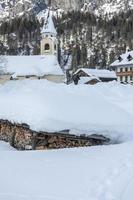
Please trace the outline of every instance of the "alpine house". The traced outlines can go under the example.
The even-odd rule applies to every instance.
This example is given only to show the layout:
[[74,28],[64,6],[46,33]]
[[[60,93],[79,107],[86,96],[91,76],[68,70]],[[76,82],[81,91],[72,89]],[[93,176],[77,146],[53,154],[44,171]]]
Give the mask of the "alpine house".
[[126,53],[119,56],[117,60],[113,62],[110,66],[112,68],[116,71],[117,77],[119,82],[121,82],[132,83],[133,81],[133,51],[127,51]]

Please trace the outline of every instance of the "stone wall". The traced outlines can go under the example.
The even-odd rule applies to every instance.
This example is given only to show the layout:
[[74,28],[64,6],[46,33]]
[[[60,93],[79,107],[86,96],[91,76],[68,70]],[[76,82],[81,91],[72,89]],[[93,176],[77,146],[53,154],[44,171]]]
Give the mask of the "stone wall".
[[0,120],[0,140],[3,140],[10,143],[11,145],[12,146],[19,150],[35,150],[54,149],[64,148],[77,147],[90,146],[94,145],[98,145],[103,143],[103,140],[100,140],[95,138],[91,138],[83,136],[77,136],[66,134],[62,134],[61,132],[57,133],[37,132],[31,130],[27,124],[18,124],[12,123],[8,121],[4,120]]

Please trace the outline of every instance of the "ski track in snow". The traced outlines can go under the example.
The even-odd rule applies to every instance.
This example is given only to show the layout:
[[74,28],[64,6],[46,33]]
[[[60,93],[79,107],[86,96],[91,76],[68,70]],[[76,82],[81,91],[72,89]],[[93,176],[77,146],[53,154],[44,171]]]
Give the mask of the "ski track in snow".
[[[126,198],[124,198],[124,193],[125,195],[126,191],[130,185],[133,180],[133,173],[132,169],[133,165],[133,160],[131,163],[131,159],[133,159],[133,154],[131,154],[131,156],[123,162],[123,159],[119,160],[118,163],[119,163],[118,166],[114,166],[108,169],[107,168],[107,172],[103,178],[99,181],[98,180],[98,185],[100,185],[99,190],[100,191],[96,194],[96,198],[93,199],[95,200],[126,200]],[[118,197],[117,195],[115,196],[112,195],[112,191],[113,191],[115,187],[118,187],[117,183],[115,183],[123,178],[123,176],[126,177],[126,180],[121,189],[119,192]],[[132,173],[132,177],[131,175]]]

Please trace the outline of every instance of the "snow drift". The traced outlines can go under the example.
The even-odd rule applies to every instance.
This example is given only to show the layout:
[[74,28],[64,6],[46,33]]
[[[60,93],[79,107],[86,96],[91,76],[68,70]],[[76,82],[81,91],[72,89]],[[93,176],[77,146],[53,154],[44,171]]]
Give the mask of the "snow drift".
[[73,85],[57,84],[42,80],[25,80],[23,81],[11,81],[0,87],[0,119],[7,119],[13,122],[23,123],[27,123],[30,127],[32,129],[39,131],[58,131],[66,129],[70,129],[75,133],[80,134],[84,132],[88,134],[96,133],[105,135],[113,138],[120,137],[120,139],[125,138],[129,139],[133,138],[133,127],[132,123],[133,119],[133,86],[128,86],[122,85],[115,82],[109,83],[100,83],[94,86],[82,85],[77,86]]

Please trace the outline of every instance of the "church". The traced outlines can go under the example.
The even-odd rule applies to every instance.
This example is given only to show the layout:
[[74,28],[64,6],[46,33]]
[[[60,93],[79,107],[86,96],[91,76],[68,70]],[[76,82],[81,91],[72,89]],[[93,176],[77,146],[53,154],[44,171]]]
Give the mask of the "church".
[[58,62],[58,39],[57,34],[52,17],[52,15],[50,11],[47,16],[47,18],[41,32],[40,51],[40,55],[32,55],[28,56],[24,55],[20,56],[21,55],[15,56],[0,56],[0,84],[2,84],[9,80],[14,80],[33,79],[45,79],[53,82],[60,83],[64,82],[65,77],[63,72]]

